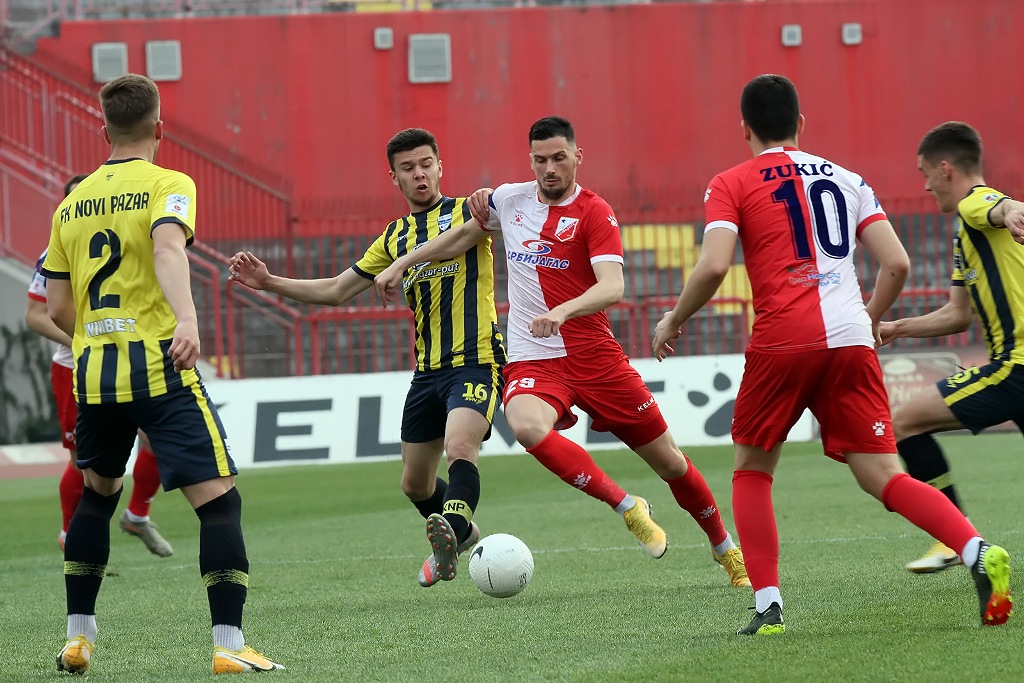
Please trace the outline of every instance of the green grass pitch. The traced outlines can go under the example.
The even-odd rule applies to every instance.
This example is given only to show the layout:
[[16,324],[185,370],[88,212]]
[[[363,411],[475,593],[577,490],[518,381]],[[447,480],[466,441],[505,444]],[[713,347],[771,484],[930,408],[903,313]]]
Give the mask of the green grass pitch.
[[[467,565],[455,582],[424,589],[416,584],[417,569],[428,551],[422,521],[399,490],[399,462],[247,470],[239,478],[251,581],[244,628],[248,642],[289,667],[272,678],[293,681],[757,681],[1024,680],[1024,613],[1002,628],[981,628],[972,582],[962,566],[936,575],[913,576],[902,568],[928,546],[931,540],[860,491],[845,467],[822,457],[817,444],[792,444],[782,458],[774,490],[781,540],[781,577],[788,631],[783,636],[743,640],[733,633],[750,619],[751,592],[729,587],[725,573],[713,563],[700,529],[675,504],[667,487],[630,452],[601,453],[595,458],[626,490],[648,497],[671,542],[667,555],[658,562],[643,554],[612,510],[559,482],[528,456],[488,457],[481,461],[483,496],[476,518],[485,534],[501,531],[518,535],[532,548],[537,566],[534,579],[523,593],[506,601],[485,597],[469,582]],[[152,513],[176,551],[171,559],[158,559],[113,526],[110,569],[118,575],[105,580],[98,603],[99,636],[89,681],[209,681],[211,640],[205,593],[197,573],[198,523],[180,494],[159,494]],[[55,540],[59,525],[56,478],[0,482],[0,615],[0,682],[55,680],[54,658],[64,640],[65,614],[61,560]],[[1019,434],[942,437],[970,517],[988,539],[1006,546],[1017,565],[1024,558],[1023,445]],[[731,447],[687,450],[709,481],[731,530]]]

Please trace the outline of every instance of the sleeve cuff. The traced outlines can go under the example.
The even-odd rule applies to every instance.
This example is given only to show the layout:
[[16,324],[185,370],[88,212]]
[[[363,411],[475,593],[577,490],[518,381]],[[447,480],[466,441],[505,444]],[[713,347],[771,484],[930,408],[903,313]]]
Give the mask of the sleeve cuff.
[[51,271],[45,268],[40,268],[40,274],[44,277],[48,279],[63,280],[70,280],[70,272],[59,272]]

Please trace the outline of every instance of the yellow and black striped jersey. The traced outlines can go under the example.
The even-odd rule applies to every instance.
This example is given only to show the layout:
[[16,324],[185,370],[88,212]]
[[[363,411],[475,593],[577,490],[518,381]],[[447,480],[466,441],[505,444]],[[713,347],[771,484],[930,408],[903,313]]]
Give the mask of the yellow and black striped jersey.
[[[407,301],[415,316],[415,346],[418,371],[470,365],[504,364],[506,357],[497,323],[494,299],[494,275],[491,242],[489,237],[455,259],[418,263],[407,271],[404,286]],[[461,225],[472,217],[464,198],[442,197],[435,205],[424,211],[415,212],[391,222],[353,267],[358,274],[371,280],[397,259],[453,226]]]
[[194,385],[200,377],[195,370],[175,371],[167,354],[177,321],[157,281],[154,265],[152,230],[165,222],[180,224],[190,245],[194,236],[196,204],[195,183],[185,174],[160,167],[139,158],[107,162],[81,182],[54,212],[48,252],[40,272],[49,279],[70,279],[76,311],[73,351],[75,359],[75,393],[78,403],[90,404],[124,402],[161,395],[173,387]]
[[992,361],[1024,363],[1024,246],[1016,243],[1006,229],[993,227],[988,214],[1006,195],[990,187],[976,186],[958,205],[959,227],[953,242],[954,267],[951,281],[954,286],[964,286],[971,300],[974,311],[981,324]]

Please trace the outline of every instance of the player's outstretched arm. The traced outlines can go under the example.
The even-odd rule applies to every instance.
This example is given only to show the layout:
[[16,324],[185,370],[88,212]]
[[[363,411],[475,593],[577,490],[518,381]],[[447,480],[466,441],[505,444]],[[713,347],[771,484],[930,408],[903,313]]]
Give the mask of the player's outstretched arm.
[[885,345],[896,339],[903,338],[930,338],[959,333],[967,330],[974,318],[969,296],[963,286],[951,286],[948,302],[940,308],[925,315],[881,323],[879,329],[880,345]]
[[680,327],[712,298],[726,276],[731,265],[738,235],[728,228],[714,228],[705,234],[699,259],[686,281],[675,306],[672,311],[666,312],[656,327],[652,343],[652,351],[660,362],[675,350],[669,343],[679,337]]
[[1024,202],[1008,199],[1003,199],[989,213],[989,220],[993,226],[1006,228],[1018,243],[1024,244]]
[[72,345],[72,338],[58,327],[50,318],[46,302],[28,297],[27,302],[25,320],[26,326],[32,331],[52,341],[68,346]]
[[176,319],[177,323],[168,353],[177,371],[194,368],[200,354],[200,343],[196,313],[191,291],[188,261],[186,251],[186,234],[183,226],[175,222],[158,224],[152,231],[154,246],[154,265],[157,281]]
[[475,218],[448,230],[395,260],[374,279],[374,285],[384,307],[393,302],[397,301],[403,290],[404,273],[414,264],[452,258],[464,253],[476,244],[485,240],[490,233],[482,229]]
[[255,290],[268,291],[301,302],[324,305],[342,305],[370,287],[373,283],[350,268],[332,278],[308,279],[293,279],[270,274],[265,264],[250,252],[238,252],[231,259],[229,279]]

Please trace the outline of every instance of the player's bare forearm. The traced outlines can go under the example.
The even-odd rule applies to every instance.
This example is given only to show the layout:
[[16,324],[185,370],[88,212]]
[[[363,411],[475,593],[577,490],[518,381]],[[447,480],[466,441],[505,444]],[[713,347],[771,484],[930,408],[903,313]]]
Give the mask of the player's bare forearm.
[[49,279],[47,286],[47,313],[49,317],[59,330],[65,333],[69,337],[73,339],[76,321],[76,312],[70,280],[64,279]]
[[48,314],[47,303],[33,299],[29,299],[26,309],[25,322],[28,329],[52,341],[68,346],[72,346],[72,340],[70,336],[58,327]]
[[969,304],[966,309],[951,301],[942,307],[925,315],[909,318],[900,319],[893,322],[894,330],[893,338],[928,338],[944,336],[959,333],[968,329],[973,318]]
[[907,269],[899,268],[887,268],[883,267],[878,274],[872,295],[866,306],[869,316],[873,322],[879,321],[895,302],[903,288],[908,274]]
[[475,218],[461,225],[450,229],[400,257],[374,278],[374,285],[380,299],[385,308],[397,300],[401,292],[404,275],[411,267],[418,263],[443,260],[456,257],[464,253],[476,244],[488,239],[489,233],[481,229]]
[[[341,305],[371,285],[370,281],[365,281],[365,286],[357,289],[349,284],[346,288],[340,281],[341,275],[334,278],[308,279],[295,279],[278,276],[270,275],[266,283],[265,290],[298,301],[313,304],[337,306]],[[357,275],[353,276],[358,279],[364,280]]]
[[599,281],[579,296],[556,307],[557,311],[563,315],[566,320],[593,314],[604,310],[618,303],[622,300],[624,292],[622,284],[609,281]]
[[154,245],[154,267],[158,283],[167,301],[179,324],[186,321],[196,324],[197,318],[191,291],[189,266],[184,244],[159,244]]
[[897,299],[903,287],[910,269],[910,260],[903,245],[888,219],[879,219],[863,227],[858,236],[859,240],[868,252],[880,264],[872,296],[866,306],[867,311],[873,323],[877,323]]
[[461,225],[450,229],[423,244],[396,261],[404,261],[404,270],[416,263],[427,261],[435,261],[457,257],[488,237],[489,233],[481,228],[474,218]]
[[698,261],[690,275],[687,279],[672,312],[672,321],[679,327],[710,301],[721,285],[728,272],[728,267],[724,268],[715,266],[706,261]]

